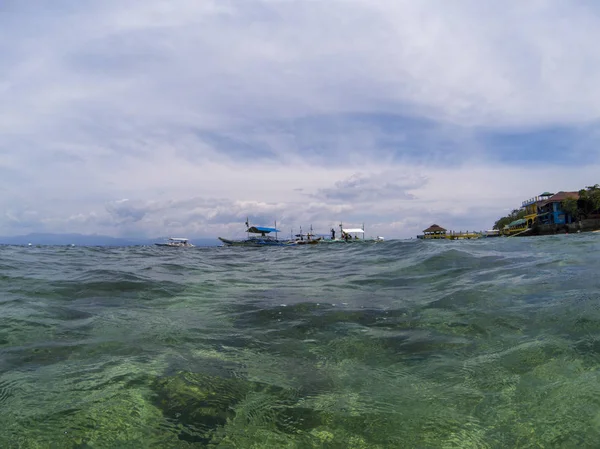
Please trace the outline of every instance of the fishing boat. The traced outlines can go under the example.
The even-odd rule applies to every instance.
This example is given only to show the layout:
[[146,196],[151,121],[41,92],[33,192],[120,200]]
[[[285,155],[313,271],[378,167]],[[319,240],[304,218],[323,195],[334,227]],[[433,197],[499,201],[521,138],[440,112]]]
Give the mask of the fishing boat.
[[322,238],[323,237],[314,237],[313,235],[309,234],[296,234],[296,239],[292,242],[298,245],[303,245],[316,244],[320,242]]
[[190,240],[186,238],[169,238],[166,242],[156,243],[155,244],[156,246],[167,247],[194,247],[194,245],[188,241]]
[[[247,231],[246,229],[247,239],[235,240],[218,237],[219,240],[228,246],[262,247],[265,246],[290,246],[296,243],[291,241],[279,240],[277,237],[277,232],[282,232],[275,227],[249,226],[248,220],[246,221]],[[274,237],[269,234],[275,233]]]
[[367,239],[365,236],[364,223],[362,228],[345,228],[341,222],[339,226],[340,230],[340,237],[336,238],[334,228],[331,229],[331,238],[325,239],[321,241],[324,243],[363,243],[382,242],[385,240],[383,237],[379,236],[372,238]]
[[322,236],[317,236],[313,233],[312,224],[309,231],[311,232],[302,233],[302,228],[300,228],[300,233],[296,234],[290,241],[298,245],[302,245],[317,244],[322,240]]

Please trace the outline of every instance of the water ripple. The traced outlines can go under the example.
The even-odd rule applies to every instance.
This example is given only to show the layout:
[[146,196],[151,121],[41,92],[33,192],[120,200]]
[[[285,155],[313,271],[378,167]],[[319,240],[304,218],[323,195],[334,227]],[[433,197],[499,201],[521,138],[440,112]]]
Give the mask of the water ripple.
[[0,447],[289,447],[595,447],[600,436],[597,424],[600,401],[600,282],[596,272],[600,256],[600,237],[581,235],[443,242],[411,241],[288,248],[192,248],[173,252],[159,248],[0,247],[0,423]]

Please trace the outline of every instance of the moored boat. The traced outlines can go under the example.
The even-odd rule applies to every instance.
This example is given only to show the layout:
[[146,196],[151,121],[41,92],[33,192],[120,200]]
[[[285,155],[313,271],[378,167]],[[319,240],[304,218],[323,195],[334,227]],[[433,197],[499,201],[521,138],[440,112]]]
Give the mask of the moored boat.
[[496,229],[489,229],[491,230],[486,230],[483,234],[483,236],[487,238],[492,237],[500,237],[501,235],[500,230]]
[[[219,237],[217,238],[227,246],[263,247],[264,246],[290,246],[295,244],[295,242],[280,240],[277,237],[277,233],[282,232],[275,227],[252,226],[248,226],[248,219],[246,222],[248,238],[236,240]],[[275,237],[271,236],[270,233],[275,233]]]
[[166,242],[156,243],[155,244],[156,246],[165,247],[194,247],[194,245],[188,241],[190,240],[186,238],[169,238]]
[[302,233],[302,228],[300,228],[300,233],[296,234],[290,241],[298,245],[302,245],[315,244],[319,243],[323,238],[320,236],[316,236],[313,232],[311,224],[310,232]]
[[331,238],[321,240],[322,243],[367,243],[382,242],[386,239],[380,236],[368,238],[365,237],[364,223],[362,228],[344,228],[342,223],[339,224],[341,238],[336,238],[336,232],[332,227],[331,232]]
[[316,244],[320,242],[322,238],[323,237],[315,237],[311,234],[296,234],[295,239],[290,241],[291,242],[298,245],[303,245]]

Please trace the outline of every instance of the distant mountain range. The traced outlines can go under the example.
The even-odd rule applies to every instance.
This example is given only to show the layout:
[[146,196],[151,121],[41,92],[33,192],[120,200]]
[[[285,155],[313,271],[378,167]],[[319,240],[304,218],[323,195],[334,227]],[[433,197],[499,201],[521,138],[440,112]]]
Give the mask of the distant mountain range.
[[[166,239],[160,237],[153,239],[127,238],[118,238],[101,235],[65,234],[41,233],[32,233],[25,235],[0,237],[0,244],[17,245],[26,245],[30,243],[33,245],[69,245],[73,244],[79,246],[124,246],[147,245],[152,245],[156,242],[164,241]],[[190,238],[190,242],[197,246],[219,246],[220,242],[215,238],[198,237],[200,238]]]

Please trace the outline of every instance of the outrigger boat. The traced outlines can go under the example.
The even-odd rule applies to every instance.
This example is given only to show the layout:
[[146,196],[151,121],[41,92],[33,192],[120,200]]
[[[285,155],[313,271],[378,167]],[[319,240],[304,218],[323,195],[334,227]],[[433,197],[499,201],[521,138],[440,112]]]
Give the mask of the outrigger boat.
[[331,229],[331,238],[322,240],[323,243],[353,243],[380,242],[385,241],[383,237],[378,236],[375,238],[367,239],[365,238],[364,223],[362,228],[344,228],[341,222],[339,226],[340,230],[340,237],[336,238],[334,228]]
[[[276,233],[281,232],[275,227],[271,227],[253,226],[249,227],[248,220],[246,222],[248,238],[241,240],[234,240],[218,237],[218,239],[226,245],[231,246],[261,247],[264,246],[288,246],[295,245],[295,242],[279,240]],[[275,237],[268,234],[275,233]],[[250,234],[256,234],[251,236]]]
[[312,224],[311,226],[311,231],[306,233],[302,233],[302,228],[300,228],[300,233],[295,235],[295,238],[290,241],[298,245],[315,244],[319,243],[322,239],[322,237],[316,237],[312,232]]
[[165,242],[159,243],[155,243],[156,246],[167,247],[194,247],[194,245],[186,238],[170,238]]

